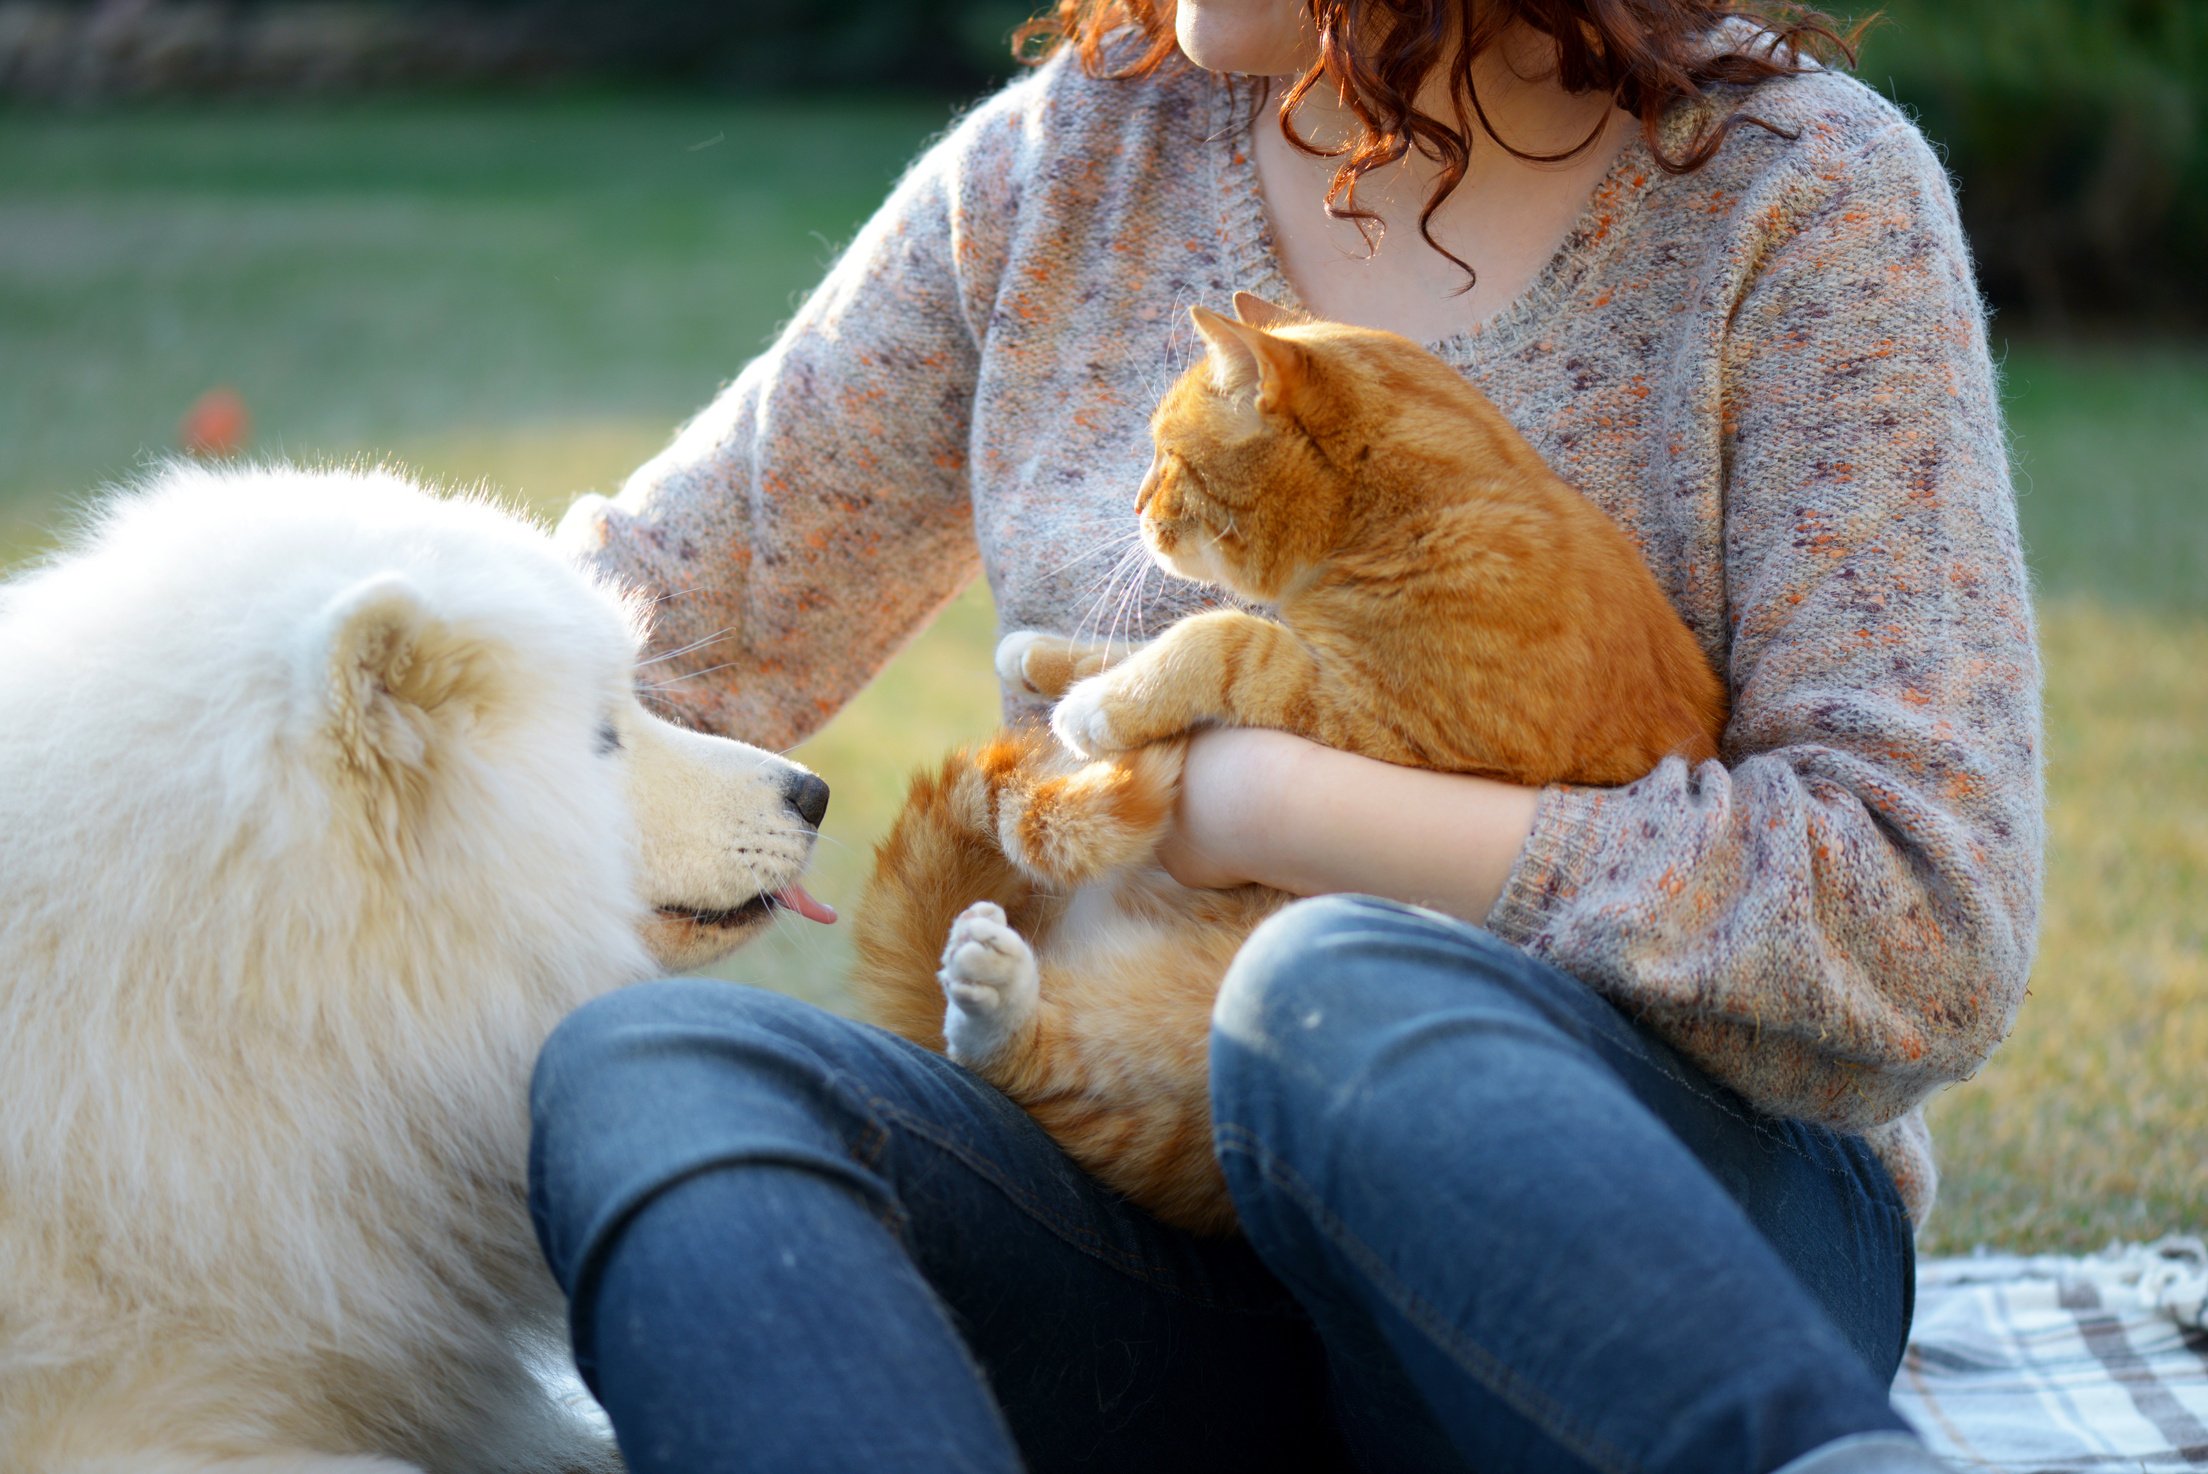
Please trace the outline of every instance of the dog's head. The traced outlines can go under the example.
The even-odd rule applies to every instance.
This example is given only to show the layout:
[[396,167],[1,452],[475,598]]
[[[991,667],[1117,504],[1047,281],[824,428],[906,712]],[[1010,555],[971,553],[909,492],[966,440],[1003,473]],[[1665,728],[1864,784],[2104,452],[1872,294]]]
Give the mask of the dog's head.
[[481,498],[432,496],[391,472],[174,467],[108,506],[78,545],[0,589],[7,649],[0,661],[0,750],[11,755],[0,815],[26,840],[0,842],[20,911],[65,918],[78,974],[132,987],[206,998],[211,1020],[245,999],[291,1019],[324,1016],[343,999],[361,1028],[381,996],[420,1016],[524,1005],[540,1021],[618,982],[710,962],[758,931],[779,904],[812,909],[799,884],[826,799],[825,785],[796,764],[736,742],[685,732],[647,714],[637,701],[639,624],[630,605],[561,558],[542,529]]
[[747,745],[680,729],[644,711],[632,701],[600,730],[601,743],[617,743],[639,845],[641,885],[655,912],[644,934],[658,962],[670,971],[694,968],[718,959],[771,921],[775,909],[789,909],[816,920],[833,918],[799,884],[830,796],[827,784],[803,767]]
[[[798,764],[739,742],[686,730],[648,713],[636,698],[639,621],[618,597],[545,557],[531,528],[529,553],[511,573],[519,585],[494,602],[442,587],[440,567],[380,571],[341,591],[321,610],[309,646],[308,675],[320,674],[324,735],[377,845],[389,856],[420,849],[432,830],[451,836],[457,786],[517,784],[592,807],[617,790],[642,918],[639,931],[660,969],[678,971],[710,964],[769,924],[777,908],[824,915],[799,884],[828,801],[828,785]],[[462,506],[452,524],[480,521],[483,508]]]

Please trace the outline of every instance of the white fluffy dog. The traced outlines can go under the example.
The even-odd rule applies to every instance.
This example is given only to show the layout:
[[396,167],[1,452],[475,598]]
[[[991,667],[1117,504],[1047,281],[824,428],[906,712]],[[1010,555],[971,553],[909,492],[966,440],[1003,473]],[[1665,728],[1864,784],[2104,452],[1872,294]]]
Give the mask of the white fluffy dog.
[[0,587],[0,1470],[8,1474],[389,1474],[614,1468],[612,1452],[543,1391],[527,1357],[556,1342],[561,1306],[536,1250],[525,1203],[526,1083],[536,1049],[560,1016],[597,993],[727,952],[781,905],[818,915],[799,886],[827,789],[806,771],[754,748],[669,727],[639,708],[632,612],[557,556],[542,532],[482,501],[434,499],[391,473],[172,470],[112,506],[73,551]]

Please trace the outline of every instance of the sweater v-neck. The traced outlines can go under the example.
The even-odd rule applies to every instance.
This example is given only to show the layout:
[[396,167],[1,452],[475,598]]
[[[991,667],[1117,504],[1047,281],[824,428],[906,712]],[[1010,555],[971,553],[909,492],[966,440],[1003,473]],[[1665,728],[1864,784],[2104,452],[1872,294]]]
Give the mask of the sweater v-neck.
[[[1579,289],[1595,265],[1624,235],[1661,171],[1642,131],[1635,129],[1591,191],[1546,262],[1521,291],[1480,324],[1423,345],[1461,369],[1517,347]],[[1213,79],[1210,84],[1209,128],[1206,136],[1219,229],[1239,283],[1271,301],[1301,312],[1313,312],[1291,281],[1280,256],[1270,206],[1265,197],[1249,139],[1252,120],[1243,115],[1231,86]],[[1676,113],[1663,121],[1667,130],[1676,124]]]

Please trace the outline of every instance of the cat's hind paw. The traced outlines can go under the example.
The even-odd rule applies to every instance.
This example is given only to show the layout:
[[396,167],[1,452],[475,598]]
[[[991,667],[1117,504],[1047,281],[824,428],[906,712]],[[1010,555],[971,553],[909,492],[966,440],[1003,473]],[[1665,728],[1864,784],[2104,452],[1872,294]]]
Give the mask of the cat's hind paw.
[[1111,704],[1110,679],[1103,675],[1083,680],[1073,686],[1053,708],[1050,723],[1054,735],[1064,747],[1085,759],[1124,750],[1137,744],[1124,741],[1116,731],[1108,709]]
[[984,900],[968,907],[954,920],[937,977],[946,995],[945,1037],[950,1057],[964,1064],[975,1065],[987,1063],[1032,1020],[1039,1006],[1039,971],[1031,947],[1008,925],[1003,909]]

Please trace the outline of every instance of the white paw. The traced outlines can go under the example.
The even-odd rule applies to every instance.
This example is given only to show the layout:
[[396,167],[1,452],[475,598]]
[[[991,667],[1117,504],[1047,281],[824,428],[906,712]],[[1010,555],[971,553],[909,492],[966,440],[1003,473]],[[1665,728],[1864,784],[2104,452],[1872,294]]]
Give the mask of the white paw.
[[1032,949],[1006,922],[1005,912],[993,902],[982,901],[969,906],[955,921],[944,950],[938,978],[947,997],[945,1036],[951,1058],[971,1065],[988,1060],[1030,1020],[1039,1003],[1039,973]]
[[1026,655],[1036,644],[1055,638],[1039,631],[1016,631],[1004,637],[997,645],[994,658],[996,671],[1002,683],[1012,688],[1032,692],[1039,690],[1026,678]]
[[1081,758],[1092,758],[1100,754],[1122,750],[1126,745],[1118,740],[1103,706],[1111,679],[1109,675],[1096,675],[1075,683],[1054,707],[1051,718],[1052,731],[1061,744]]

